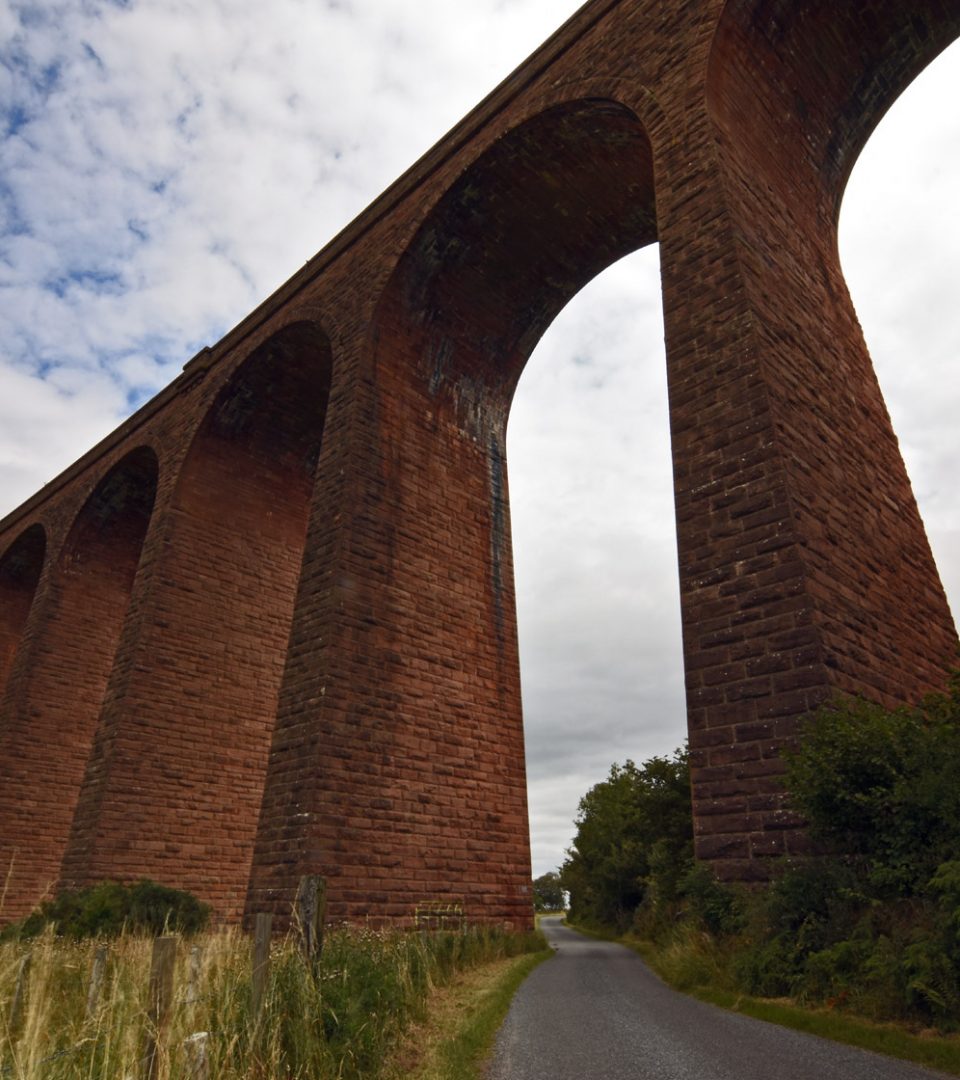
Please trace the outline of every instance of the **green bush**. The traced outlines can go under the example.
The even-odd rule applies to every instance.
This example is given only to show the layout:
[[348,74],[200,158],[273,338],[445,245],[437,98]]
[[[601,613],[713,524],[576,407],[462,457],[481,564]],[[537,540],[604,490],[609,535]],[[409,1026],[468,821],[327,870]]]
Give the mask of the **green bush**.
[[703,863],[690,864],[677,882],[677,894],[684,902],[684,914],[713,936],[723,936],[736,933],[743,929],[745,915],[743,897],[729,887],[718,882],[709,867]]
[[797,750],[787,756],[787,783],[793,803],[809,822],[810,832],[826,850],[845,857],[861,859],[869,879],[867,887],[874,897],[903,897],[921,894],[940,865],[955,857],[960,847],[960,734],[960,683],[955,678],[948,694],[929,696],[919,708],[890,711],[861,700],[844,701],[819,711],[807,727]]
[[126,931],[157,935],[164,932],[196,933],[207,925],[211,909],[189,893],[160,885],[146,879],[131,885],[105,882],[80,890],[64,890],[25,919],[3,930],[2,939],[37,937],[49,925],[54,925],[57,936],[79,939],[94,937],[114,938]]

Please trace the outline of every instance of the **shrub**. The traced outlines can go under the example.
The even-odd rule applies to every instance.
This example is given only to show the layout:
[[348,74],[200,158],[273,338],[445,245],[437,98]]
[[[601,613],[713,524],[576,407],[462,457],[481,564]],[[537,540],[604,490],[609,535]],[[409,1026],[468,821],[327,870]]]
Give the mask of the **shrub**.
[[723,936],[739,932],[743,928],[744,918],[743,899],[732,888],[720,884],[706,863],[698,863],[690,865],[679,881],[677,887],[678,895],[685,901],[684,914],[709,933],[716,936]]
[[211,909],[189,893],[164,886],[148,880],[143,880],[132,885],[105,882],[80,890],[64,890],[22,921],[5,928],[2,939],[37,937],[47,926],[54,925],[57,936],[79,939],[94,937],[117,937],[126,930],[156,935],[165,932],[196,933],[207,925]]
[[955,780],[960,771],[960,681],[953,679],[949,694],[929,696],[919,708],[888,711],[863,700],[848,700],[820,710],[808,726],[796,751],[787,756],[787,782],[793,803],[808,821],[811,834],[828,850],[838,855],[861,857],[869,878],[868,888],[875,897],[906,897],[921,894],[940,864],[952,858],[960,848],[960,789]]

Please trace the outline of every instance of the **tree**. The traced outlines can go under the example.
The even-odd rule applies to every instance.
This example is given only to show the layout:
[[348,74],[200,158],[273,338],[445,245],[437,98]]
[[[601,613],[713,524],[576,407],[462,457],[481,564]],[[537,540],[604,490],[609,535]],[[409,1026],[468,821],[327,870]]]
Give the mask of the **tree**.
[[562,887],[559,874],[554,871],[550,871],[533,880],[533,891],[535,910],[539,912],[550,911],[560,911],[564,909],[565,903],[564,891]]
[[669,899],[680,875],[689,867],[692,856],[692,816],[687,751],[678,749],[672,758],[654,757],[637,767],[630,759],[623,765],[612,765],[608,778],[595,786],[581,799],[576,820],[577,833],[560,874],[562,885],[570,893],[570,910],[575,920],[622,928],[628,924],[635,910],[653,889],[661,901]]

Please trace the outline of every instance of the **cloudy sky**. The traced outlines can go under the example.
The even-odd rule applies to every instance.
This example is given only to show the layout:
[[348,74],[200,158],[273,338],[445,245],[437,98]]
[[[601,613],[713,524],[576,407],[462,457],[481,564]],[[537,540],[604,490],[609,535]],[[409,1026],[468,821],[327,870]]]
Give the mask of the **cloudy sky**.
[[[0,0],[0,515],[17,506],[171,379],[203,344],[212,344],[328,241],[576,9],[576,0],[237,0]],[[521,382],[510,424],[509,447],[535,872],[560,864],[580,796],[617,761],[671,752],[685,738],[681,654],[657,252],[652,247],[615,265],[574,299],[544,338]],[[856,166],[840,223],[842,258],[949,594],[960,598],[960,447],[956,419],[960,414],[960,213],[960,52],[955,46],[923,75],[891,111]]]

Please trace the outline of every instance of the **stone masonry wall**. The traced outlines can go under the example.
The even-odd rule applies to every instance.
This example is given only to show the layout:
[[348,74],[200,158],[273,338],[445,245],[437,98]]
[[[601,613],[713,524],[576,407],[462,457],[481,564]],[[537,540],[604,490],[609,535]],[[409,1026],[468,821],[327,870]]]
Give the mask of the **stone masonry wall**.
[[629,250],[660,242],[697,849],[727,879],[762,878],[770,855],[804,850],[804,837],[779,788],[780,754],[809,710],[839,691],[901,703],[942,685],[956,654],[956,634],[836,256],[836,218],[846,176],[883,112],[921,68],[960,33],[960,8],[947,0],[869,0],[846,9],[817,0],[591,0],[437,146],[277,292],[108,438],[0,524],[0,873],[7,882],[3,920],[19,917],[56,886],[146,875],[199,893],[229,922],[265,909],[286,919],[301,874],[327,878],[330,918],[410,925],[425,904],[453,905],[469,919],[529,925],[532,907],[505,436],[512,394],[527,358],[556,312],[592,277]]

